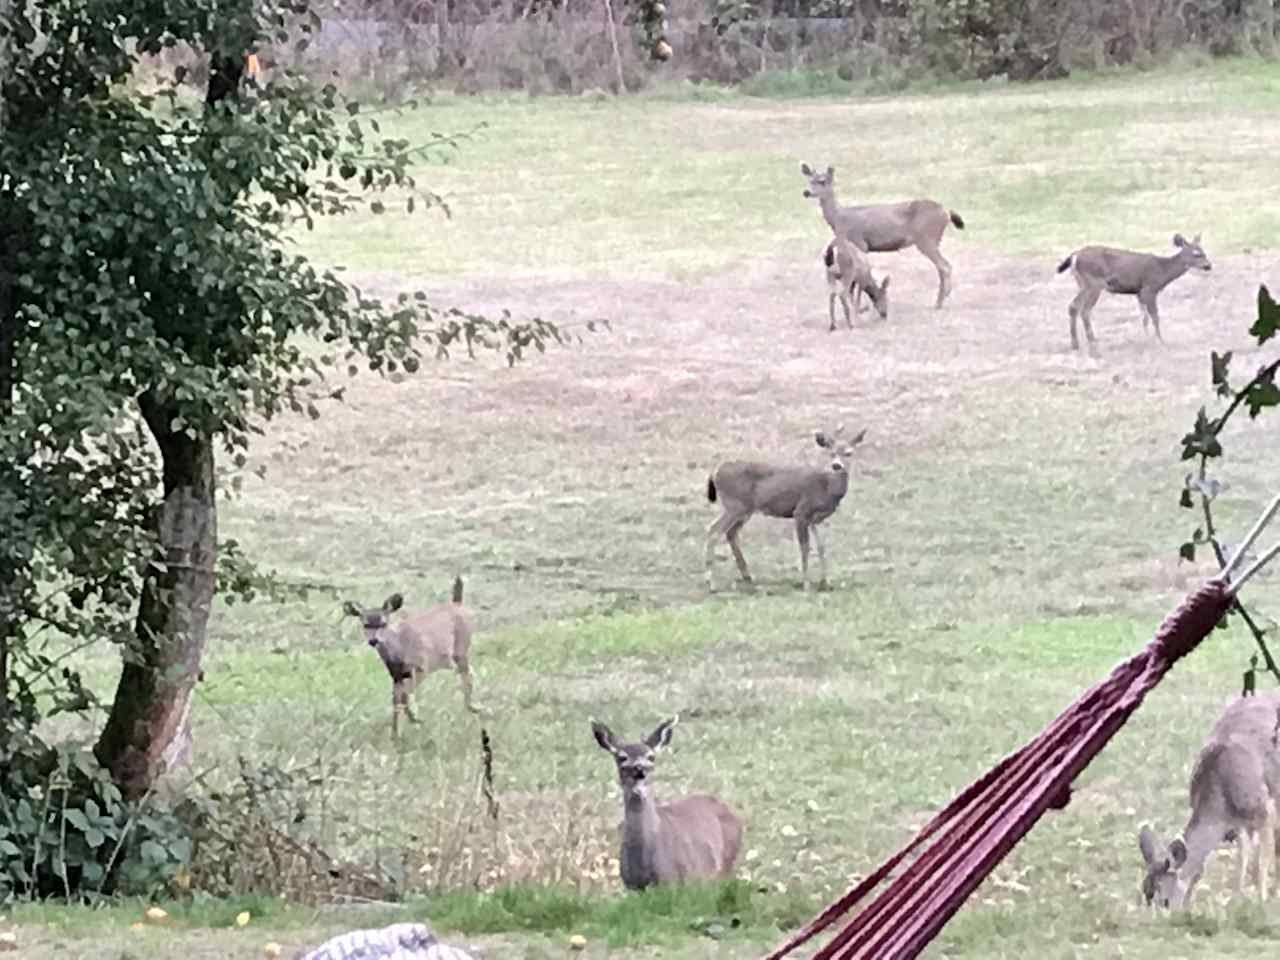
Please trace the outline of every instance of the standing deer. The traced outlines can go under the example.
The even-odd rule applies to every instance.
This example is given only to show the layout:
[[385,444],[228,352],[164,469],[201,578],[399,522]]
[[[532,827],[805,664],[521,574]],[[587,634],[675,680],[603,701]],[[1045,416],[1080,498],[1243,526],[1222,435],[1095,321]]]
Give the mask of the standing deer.
[[1070,268],[1079,288],[1068,309],[1072,350],[1079,350],[1076,322],[1078,316],[1082,319],[1091,355],[1097,355],[1096,342],[1091,324],[1091,313],[1102,292],[1136,296],[1140,305],[1144,333],[1150,318],[1157,339],[1162,342],[1156,298],[1162,290],[1189,270],[1211,271],[1211,264],[1200,244],[1200,234],[1188,242],[1179,232],[1171,239],[1178,252],[1169,257],[1102,246],[1086,246],[1065,257],[1056,270],[1061,274]]
[[852,329],[850,299],[852,294],[854,313],[862,313],[861,298],[865,290],[882,320],[887,318],[889,277],[885,276],[881,283],[876,284],[868,258],[843,236],[836,234],[826,247],[823,255],[829,294],[830,333],[836,329],[835,303],[838,299],[842,306],[847,325]]
[[815,434],[815,443],[830,452],[830,460],[826,468],[783,467],[755,461],[728,461],[719,465],[707,480],[707,501],[721,503],[722,514],[708,527],[705,560],[708,589],[714,589],[712,575],[715,542],[722,534],[728,541],[743,582],[749,585],[752,581],[738,541],[738,534],[752,514],[759,512],[771,517],[793,519],[799,546],[804,590],[809,590],[809,538],[812,533],[821,567],[820,587],[827,585],[827,568],[824,548],[816,526],[835,512],[848,489],[847,460],[865,435],[865,429],[846,442],[840,427],[833,438],[820,431]]
[[1147,826],[1140,831],[1139,844],[1145,866],[1143,893],[1147,904],[1180,907],[1186,904],[1210,854],[1220,843],[1234,838],[1239,845],[1239,867],[1234,884],[1238,894],[1243,888],[1251,854],[1256,853],[1258,865],[1258,892],[1260,900],[1267,900],[1269,871],[1276,852],[1276,799],[1280,791],[1280,692],[1238,698],[1229,704],[1214,726],[1194,765],[1190,783],[1191,814],[1181,837],[1165,848]]
[[915,246],[936,268],[939,279],[936,307],[940,308],[951,291],[952,267],[939,250],[942,237],[949,221],[961,230],[965,225],[960,215],[933,200],[921,199],[893,203],[840,207],[835,198],[834,168],[829,166],[824,174],[811,169],[807,163],[801,165],[801,171],[809,180],[803,196],[818,200],[824,218],[836,235],[845,237],[861,250],[867,252],[893,252]]
[[625,888],[634,890],[694,878],[711,878],[730,875],[740,848],[743,829],[741,819],[721,800],[709,794],[689,794],[671,802],[659,803],[652,793],[651,777],[657,751],[668,745],[678,717],[664,721],[640,743],[621,743],[606,725],[592,721],[592,730],[599,747],[611,753],[615,761],[624,804],[619,872]]
[[411,694],[424,676],[439,669],[452,668],[459,674],[465,708],[474,713],[482,712],[472,701],[472,680],[469,663],[469,652],[474,629],[470,612],[462,606],[463,584],[460,576],[454,581],[451,601],[438,603],[423,611],[408,615],[393,627],[387,617],[402,606],[403,600],[401,593],[392,593],[380,607],[364,608],[348,600],[344,605],[344,612],[360,619],[366,640],[378,653],[392,680],[392,738],[399,737],[399,713],[403,709],[411,722],[418,722],[410,703]]

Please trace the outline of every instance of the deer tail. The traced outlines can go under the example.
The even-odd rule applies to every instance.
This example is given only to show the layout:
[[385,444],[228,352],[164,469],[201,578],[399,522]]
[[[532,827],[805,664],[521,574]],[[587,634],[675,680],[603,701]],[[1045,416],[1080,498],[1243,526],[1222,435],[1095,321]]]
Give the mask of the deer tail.
[[1057,267],[1057,273],[1063,273],[1071,267],[1075,255],[1074,253],[1067,256]]
[[452,592],[452,602],[455,604],[461,604],[463,600],[463,581],[460,575],[455,577]]
[[709,502],[714,503],[717,501],[717,490],[713,476],[709,476],[707,482],[707,498]]
[[952,210],[949,213],[950,221],[957,229],[965,229],[965,223],[962,217],[956,212]]

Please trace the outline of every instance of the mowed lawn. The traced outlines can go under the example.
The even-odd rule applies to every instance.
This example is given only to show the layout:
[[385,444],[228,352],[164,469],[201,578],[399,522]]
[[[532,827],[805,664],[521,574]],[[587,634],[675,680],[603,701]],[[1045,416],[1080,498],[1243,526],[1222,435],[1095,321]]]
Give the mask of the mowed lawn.
[[[764,100],[684,94],[625,99],[452,99],[379,120],[397,136],[474,131],[458,150],[425,163],[419,177],[453,212],[356,216],[298,235],[299,248],[320,263],[344,265],[366,293],[425,289],[439,305],[549,317],[570,329],[606,317],[612,328],[508,370],[492,358],[444,361],[398,383],[361,375],[319,421],[284,418],[266,426],[239,499],[223,508],[222,531],[288,579],[315,587],[306,602],[217,606],[195,712],[198,772],[208,788],[235,780],[239,757],[298,771],[309,817],[291,830],[347,861],[375,865],[411,895],[405,910],[374,912],[256,904],[249,928],[229,931],[233,909],[176,910],[171,931],[130,930],[140,905],[99,912],[22,907],[9,912],[29,957],[253,956],[269,938],[291,947],[391,916],[421,916],[493,958],[564,956],[570,933],[588,935],[587,956],[752,957],[898,846],[953,793],[1030,735],[1112,665],[1145,643],[1162,616],[1209,568],[1176,559],[1197,518],[1178,508],[1180,438],[1212,395],[1208,352],[1236,348],[1241,373],[1261,361],[1246,335],[1259,283],[1280,289],[1279,65],[1235,62],[1022,87],[976,87],[882,99]],[[1280,908],[1225,903],[1226,857],[1210,865],[1207,895],[1188,918],[1153,917],[1137,907],[1139,825],[1181,829],[1194,753],[1248,663],[1251,640],[1234,626],[1177,668],[1079,781],[1070,807],[1045,819],[956,917],[927,955],[938,958],[1253,957],[1280,931]],[[616,881],[614,833],[620,810],[612,760],[591,739],[592,717],[636,737],[677,712],[682,718],[658,767],[659,792],[716,791],[747,823],[739,889],[632,909]],[[833,590],[801,594],[792,524],[757,517],[742,535],[759,589],[739,592],[722,543],[710,595],[703,580],[706,473],[725,457],[820,464],[811,432],[841,424],[866,431],[844,505],[824,526]],[[873,259],[893,279],[891,317],[828,334],[820,252],[829,232],[803,191],[800,162],[833,166],[844,203],[931,196],[965,218],[942,242],[955,268],[955,295],[936,312],[934,269],[913,250]],[[481,623],[472,654],[501,813],[492,826],[478,790],[480,720],[464,714],[455,677],[432,675],[416,698],[421,720],[397,751],[389,742],[390,682],[340,601],[373,604],[397,590],[411,607],[445,597],[456,573]],[[1179,280],[1160,297],[1165,346],[1142,334],[1135,300],[1104,297],[1095,313],[1100,360],[1069,353],[1065,309],[1076,287],[1053,268],[1078,245],[1109,242],[1165,253],[1174,232],[1200,233],[1214,272]],[[1235,539],[1275,492],[1280,441],[1267,417],[1230,428],[1218,520]],[[573,909],[530,922],[531,885],[582,893]],[[1280,612],[1279,580],[1269,575],[1248,590],[1261,611]],[[86,664],[95,685],[110,690],[116,666],[105,649]]]

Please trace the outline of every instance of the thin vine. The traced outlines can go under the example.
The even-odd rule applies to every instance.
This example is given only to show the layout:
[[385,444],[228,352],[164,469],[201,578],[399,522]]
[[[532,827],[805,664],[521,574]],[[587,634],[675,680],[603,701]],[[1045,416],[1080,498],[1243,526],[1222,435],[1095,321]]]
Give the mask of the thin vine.
[[[1226,565],[1228,550],[1219,537],[1212,506],[1227,485],[1209,473],[1209,462],[1224,455],[1220,436],[1227,423],[1240,409],[1247,409],[1251,419],[1257,417],[1264,409],[1280,405],[1280,386],[1276,381],[1280,359],[1262,365],[1243,388],[1237,389],[1230,382],[1230,370],[1233,352],[1211,353],[1211,377],[1217,396],[1231,399],[1224,412],[1212,419],[1203,406],[1198,410],[1193,429],[1182,438],[1182,460],[1198,460],[1198,468],[1186,474],[1180,500],[1181,507],[1195,510],[1198,501],[1203,522],[1179,548],[1180,559],[1194,562],[1198,545],[1209,545],[1221,570]],[[1280,668],[1268,647],[1266,636],[1268,632],[1237,598],[1229,613],[1238,614],[1250,632],[1258,648],[1243,676],[1243,692],[1250,695],[1255,690],[1259,655],[1264,669],[1280,683]],[[1264,285],[1260,287],[1257,299],[1257,318],[1248,331],[1260,347],[1280,332],[1280,307]]]

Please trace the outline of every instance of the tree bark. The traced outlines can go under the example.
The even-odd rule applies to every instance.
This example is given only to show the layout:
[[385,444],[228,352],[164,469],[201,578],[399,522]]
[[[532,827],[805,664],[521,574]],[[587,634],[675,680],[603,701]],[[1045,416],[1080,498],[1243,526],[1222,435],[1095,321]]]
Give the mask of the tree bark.
[[156,522],[159,545],[157,561],[146,568],[137,618],[135,643],[125,655],[125,662],[106,726],[97,745],[97,755],[127,798],[135,799],[146,793],[165,768],[165,753],[175,741],[189,749],[186,718],[203,651],[214,588],[214,566],[217,552],[214,453],[212,438],[173,430],[171,425],[180,411],[176,404],[161,402],[148,393],[138,398],[141,412],[160,448],[163,464],[163,499]]
[[[135,646],[128,652],[108,720],[96,747],[97,755],[127,799],[142,797],[169,766],[189,760],[193,746],[189,721],[192,692],[198,678],[214,589],[217,548],[214,437],[191,427],[192,434],[171,427],[182,410],[179,405],[148,392],[139,397],[140,412],[159,445],[163,467],[163,501],[155,524],[161,563],[146,566],[135,629]],[[244,53],[212,52],[205,102],[208,107],[237,98],[244,69]]]
[[[0,193],[0,427],[5,426],[10,418],[17,379],[16,350],[18,330],[14,292],[15,272],[13,268],[16,240],[15,231],[10,228],[11,212]],[[16,638],[20,624],[18,571],[12,560],[13,543],[0,545],[0,732],[9,728],[9,665],[12,641]],[[8,519],[0,528],[8,539],[17,519],[9,514],[16,511],[16,478],[13,474],[13,466],[6,457],[0,457],[0,519]],[[9,35],[0,31],[0,143],[8,133],[5,88],[10,71]],[[8,23],[12,13],[12,0],[0,0],[0,23]]]

